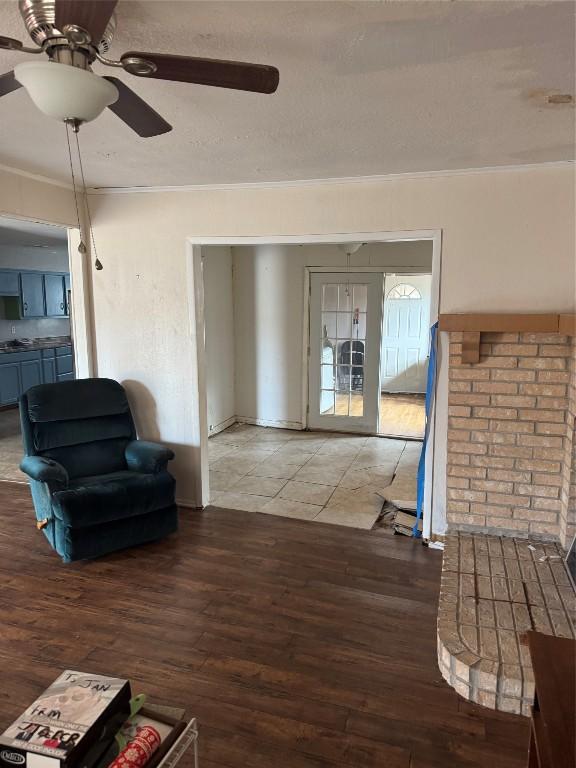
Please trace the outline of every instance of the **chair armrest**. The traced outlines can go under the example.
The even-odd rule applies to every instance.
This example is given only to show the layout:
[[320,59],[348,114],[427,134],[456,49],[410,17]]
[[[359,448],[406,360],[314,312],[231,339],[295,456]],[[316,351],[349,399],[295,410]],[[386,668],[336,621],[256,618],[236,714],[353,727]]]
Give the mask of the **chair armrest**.
[[126,446],[125,453],[126,461],[129,469],[133,471],[149,474],[155,474],[165,469],[168,462],[174,458],[174,452],[170,449],[160,444],[144,441],[136,440],[131,442]]
[[40,456],[25,456],[20,465],[20,469],[32,479],[41,482],[57,482],[67,487],[69,480],[68,473],[64,467],[56,461]]

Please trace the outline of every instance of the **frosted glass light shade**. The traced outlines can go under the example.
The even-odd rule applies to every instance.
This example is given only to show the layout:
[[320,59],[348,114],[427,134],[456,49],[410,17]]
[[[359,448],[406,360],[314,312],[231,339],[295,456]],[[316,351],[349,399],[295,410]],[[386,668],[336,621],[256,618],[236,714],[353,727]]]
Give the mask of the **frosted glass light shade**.
[[38,62],[32,61],[17,65],[14,70],[15,77],[25,88],[35,105],[45,114],[60,121],[75,119],[85,122],[93,120],[100,115],[104,108],[118,100],[118,91],[113,84],[92,72],[65,64],[44,61]]

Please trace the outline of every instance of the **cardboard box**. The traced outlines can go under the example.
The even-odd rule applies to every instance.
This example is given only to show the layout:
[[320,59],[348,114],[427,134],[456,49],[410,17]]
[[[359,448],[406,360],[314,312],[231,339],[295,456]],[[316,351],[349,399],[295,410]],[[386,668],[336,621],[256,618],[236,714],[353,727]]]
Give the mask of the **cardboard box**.
[[83,764],[92,765],[109,746],[117,731],[130,714],[131,691],[129,681],[70,670],[66,670],[38,698],[0,737],[0,768],[82,768]]

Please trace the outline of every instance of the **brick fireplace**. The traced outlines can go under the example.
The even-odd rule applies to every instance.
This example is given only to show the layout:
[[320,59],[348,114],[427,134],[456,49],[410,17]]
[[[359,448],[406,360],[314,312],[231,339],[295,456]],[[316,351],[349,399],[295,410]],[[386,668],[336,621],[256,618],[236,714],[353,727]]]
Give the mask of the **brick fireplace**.
[[447,466],[447,518],[449,531],[471,531],[530,537],[559,542],[565,548],[576,532],[576,346],[573,338],[557,334],[527,333],[482,333],[479,363],[471,364],[461,363],[463,333],[454,331],[450,336],[448,461]]
[[576,531],[576,329],[562,332],[501,331],[493,325],[555,324],[560,316],[500,316],[444,316],[455,320],[453,324],[481,325],[468,332],[445,326],[450,333],[447,468],[447,532],[438,617],[438,662],[443,677],[465,698],[492,708],[529,715],[535,686],[524,634],[528,629],[564,637],[574,637],[576,595],[561,560]]

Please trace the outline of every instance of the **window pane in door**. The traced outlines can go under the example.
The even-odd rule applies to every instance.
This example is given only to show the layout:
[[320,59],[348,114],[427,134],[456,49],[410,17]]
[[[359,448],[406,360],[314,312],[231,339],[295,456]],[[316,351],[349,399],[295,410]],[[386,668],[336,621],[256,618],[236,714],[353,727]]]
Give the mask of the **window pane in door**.
[[346,386],[351,390],[363,392],[364,382],[364,366],[354,365],[350,366],[338,366],[337,371],[337,389],[342,389],[341,383],[347,382]]
[[364,401],[363,394],[355,391],[348,393],[336,393],[335,410],[335,414],[337,415],[353,417],[362,417],[364,414]]
[[350,365],[352,361],[352,351],[351,344],[349,340],[342,341],[338,340],[337,357],[336,362],[339,364]]
[[340,284],[338,287],[338,307],[339,311],[350,311],[352,308],[352,298],[353,284]]
[[347,365],[338,365],[336,372],[336,390],[340,392],[347,392],[350,390],[351,382],[351,366]]
[[336,339],[332,338],[324,338],[323,344],[321,352],[321,362],[324,364],[333,364],[335,361],[335,351],[337,347]]
[[323,286],[322,309],[330,311],[336,311],[338,307],[338,286],[334,284],[328,284]]
[[335,411],[336,415],[343,416],[350,416],[350,392],[344,392],[342,393],[337,393],[336,396]]
[[351,374],[350,379],[350,387],[352,392],[358,395],[363,396],[364,390],[364,368],[359,366],[352,366]]
[[354,327],[352,335],[353,339],[365,339],[366,335],[366,317],[367,317],[365,312],[360,312],[355,316],[354,321],[355,319]]
[[337,330],[337,324],[336,320],[337,316],[336,312],[322,312],[322,326],[323,338],[330,337],[336,337],[337,335],[336,328]]
[[320,413],[323,415],[334,415],[335,411],[334,396],[334,391],[330,390],[321,390],[320,397]]
[[350,417],[362,417],[364,414],[364,400],[363,393],[356,391],[352,391],[350,397]]
[[333,389],[335,385],[335,372],[333,364],[322,364],[321,367],[321,389]]
[[350,339],[352,331],[352,317],[353,317],[351,312],[338,312],[337,317],[337,337],[340,339]]
[[361,312],[367,312],[367,285],[353,285],[353,306],[355,310],[359,310]]

